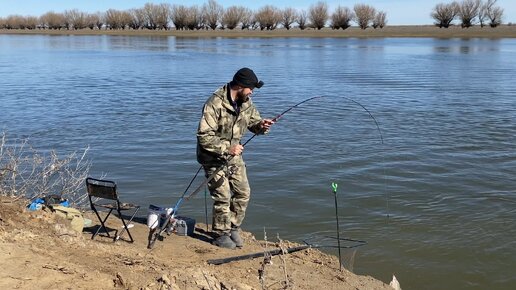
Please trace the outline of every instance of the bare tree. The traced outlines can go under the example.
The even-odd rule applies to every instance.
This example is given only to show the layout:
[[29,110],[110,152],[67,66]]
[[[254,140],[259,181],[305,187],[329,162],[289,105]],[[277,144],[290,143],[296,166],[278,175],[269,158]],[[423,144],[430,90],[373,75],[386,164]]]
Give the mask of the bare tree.
[[155,22],[155,16],[157,12],[157,5],[149,2],[145,4],[143,8],[142,8],[145,14],[145,28],[153,30],[157,28],[157,26]]
[[344,30],[350,27],[351,26],[350,22],[354,19],[354,14],[352,10],[347,7],[344,7],[338,6],[335,10],[333,14],[331,16],[331,23],[330,25],[332,29],[337,29],[341,28]]
[[109,9],[105,12],[104,16],[104,20],[107,29],[117,29],[119,28],[120,16],[119,18],[120,12],[121,11],[113,9]]
[[146,11],[142,8],[136,8],[138,9],[133,9],[129,10],[130,15],[131,13],[132,18],[131,22],[129,25],[130,28],[136,30],[146,27],[147,19]]
[[202,28],[203,20],[202,16],[203,17],[201,9],[197,6],[196,5],[189,7],[187,10],[186,27],[190,30],[197,30]]
[[241,29],[254,29],[252,30],[256,29],[257,20],[256,19],[254,16],[254,15],[253,11],[248,8],[244,8],[242,9],[241,22]]
[[363,4],[357,4],[354,6],[354,10],[356,17],[356,21],[360,28],[365,30],[369,25],[373,21],[376,14],[376,9],[373,7],[369,5]]
[[326,20],[327,22],[329,16],[327,3],[322,1],[320,1],[314,5],[311,6],[309,10],[309,18],[313,27],[319,30],[326,26]]
[[378,28],[384,28],[387,22],[386,17],[386,12],[380,11],[375,15],[375,16],[372,23],[372,27],[375,29]]
[[482,28],[486,25],[485,24],[487,17],[487,3],[481,3],[479,8],[478,11],[477,17],[481,28]]
[[132,20],[132,16],[129,11],[123,11],[112,9],[110,9],[106,11],[105,16],[105,23],[108,28],[113,29],[124,29],[130,25]]
[[459,5],[458,16],[461,21],[461,27],[463,28],[467,28],[472,26],[480,8],[481,0],[463,0]]
[[84,12],[82,12],[77,9],[72,9],[74,10],[67,10],[64,12],[64,16],[67,20],[68,24],[69,24],[71,29],[77,30],[79,29],[83,29],[87,27],[87,14]]
[[169,26],[169,24],[170,12],[171,8],[169,3],[160,3],[162,4],[158,4],[154,11],[154,20],[155,28],[161,30],[167,30]]
[[501,7],[497,6],[495,6],[496,2],[496,0],[488,0],[487,4],[486,5],[486,13],[487,17],[490,21],[490,26],[494,28],[495,27],[499,26],[502,22],[503,12],[504,11]]
[[209,0],[208,3],[203,4],[202,12],[204,16],[205,17],[203,17],[206,22],[205,24],[213,30],[217,28],[218,24],[221,20],[222,16],[224,12],[224,9],[222,5],[218,4],[218,2],[214,0]]
[[239,25],[243,18],[245,13],[246,13],[246,8],[242,6],[231,6],[226,9],[223,14],[222,17],[221,25],[224,30],[226,28],[232,30],[236,28]]
[[177,30],[182,30],[187,29],[188,8],[186,6],[182,5],[173,5],[171,9],[170,18]]
[[163,3],[161,4],[146,3],[143,8],[145,15],[145,21],[146,19],[145,27],[152,30],[160,29],[164,29],[168,28],[168,22],[170,10],[170,4]]
[[290,29],[292,24],[295,22],[296,16],[296,11],[294,8],[288,7],[281,11],[281,19],[280,24],[281,22],[282,26],[288,30]]
[[435,20],[435,25],[439,27],[440,28],[448,28],[453,21],[456,17],[458,13],[458,3],[454,2],[449,4],[440,3],[436,5],[431,13],[431,17]]
[[120,16],[120,29],[124,29],[128,28],[132,20],[132,16],[128,10],[126,11],[121,11]]
[[102,20],[104,17],[102,13],[101,12],[97,12],[97,13],[88,14],[86,19],[87,25],[91,30],[96,29],[100,30],[104,24]]
[[255,18],[259,24],[261,30],[274,30],[277,26],[281,20],[281,17],[279,13],[277,8],[271,5],[267,5],[259,9],[255,16]]
[[60,13],[56,13],[52,11],[51,11],[44,14],[40,17],[40,23],[45,27],[51,29],[60,29],[64,27],[66,22],[65,19],[64,15]]
[[297,19],[298,27],[302,30],[306,29],[307,28],[308,14],[305,10],[301,10],[297,15]]
[[26,19],[25,20],[26,24],[25,23],[25,28],[31,30],[36,29],[38,25],[38,18],[35,16],[28,16],[24,18]]
[[19,29],[30,29],[30,26],[28,22],[28,17],[23,16],[19,16],[18,19],[19,25]]

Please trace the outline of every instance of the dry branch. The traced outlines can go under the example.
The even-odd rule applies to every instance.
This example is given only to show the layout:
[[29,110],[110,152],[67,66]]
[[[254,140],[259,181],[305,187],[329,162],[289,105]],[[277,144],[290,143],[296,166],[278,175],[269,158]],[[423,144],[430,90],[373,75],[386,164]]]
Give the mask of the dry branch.
[[7,139],[5,131],[0,140],[0,195],[10,196],[16,198],[27,198],[31,199],[51,194],[58,194],[67,199],[72,205],[79,206],[83,205],[86,201],[86,195],[82,189],[83,183],[89,172],[91,164],[86,158],[89,147],[80,154],[73,152],[63,157],[59,156],[56,151],[51,151],[46,154],[39,152],[29,145],[28,139],[16,140],[11,142]]

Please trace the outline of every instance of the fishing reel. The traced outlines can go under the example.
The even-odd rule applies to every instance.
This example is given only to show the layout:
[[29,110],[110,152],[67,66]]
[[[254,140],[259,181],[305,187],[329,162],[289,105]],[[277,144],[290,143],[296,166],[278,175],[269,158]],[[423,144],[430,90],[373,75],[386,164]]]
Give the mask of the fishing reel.
[[232,176],[232,175],[237,173],[238,171],[238,167],[235,165],[229,165],[228,167],[227,165],[227,169],[226,172],[228,176]]

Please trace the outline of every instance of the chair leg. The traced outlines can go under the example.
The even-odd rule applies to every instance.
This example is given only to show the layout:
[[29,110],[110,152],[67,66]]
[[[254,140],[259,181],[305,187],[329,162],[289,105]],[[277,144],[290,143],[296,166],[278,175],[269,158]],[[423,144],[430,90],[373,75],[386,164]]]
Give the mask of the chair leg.
[[101,223],[101,225],[94,234],[93,234],[91,239],[93,240],[97,235],[101,229],[105,229],[104,230],[109,238],[110,237],[111,237],[108,230],[107,229],[105,225],[106,220],[107,220],[111,213],[112,213],[113,209],[110,209],[110,210],[104,219],[101,218],[95,207],[94,210],[94,211],[96,215]]
[[[122,235],[126,230],[127,232],[131,243],[135,242],[129,230],[125,221],[122,216],[122,214],[120,210],[118,210],[118,212],[119,216],[122,221],[124,227],[123,228],[120,232],[120,234],[117,234],[114,238],[114,242],[116,242]],[[128,221],[128,224],[130,224],[137,213],[139,211],[140,207],[136,207],[132,215]]]

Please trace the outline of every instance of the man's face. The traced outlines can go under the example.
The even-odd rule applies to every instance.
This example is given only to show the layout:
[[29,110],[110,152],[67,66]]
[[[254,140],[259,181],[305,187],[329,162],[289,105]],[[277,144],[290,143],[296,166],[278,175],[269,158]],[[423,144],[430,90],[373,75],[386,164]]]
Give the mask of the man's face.
[[239,90],[237,94],[238,95],[238,99],[242,101],[240,102],[246,102],[248,101],[250,96],[252,95],[253,91],[252,89],[248,88],[243,88]]

